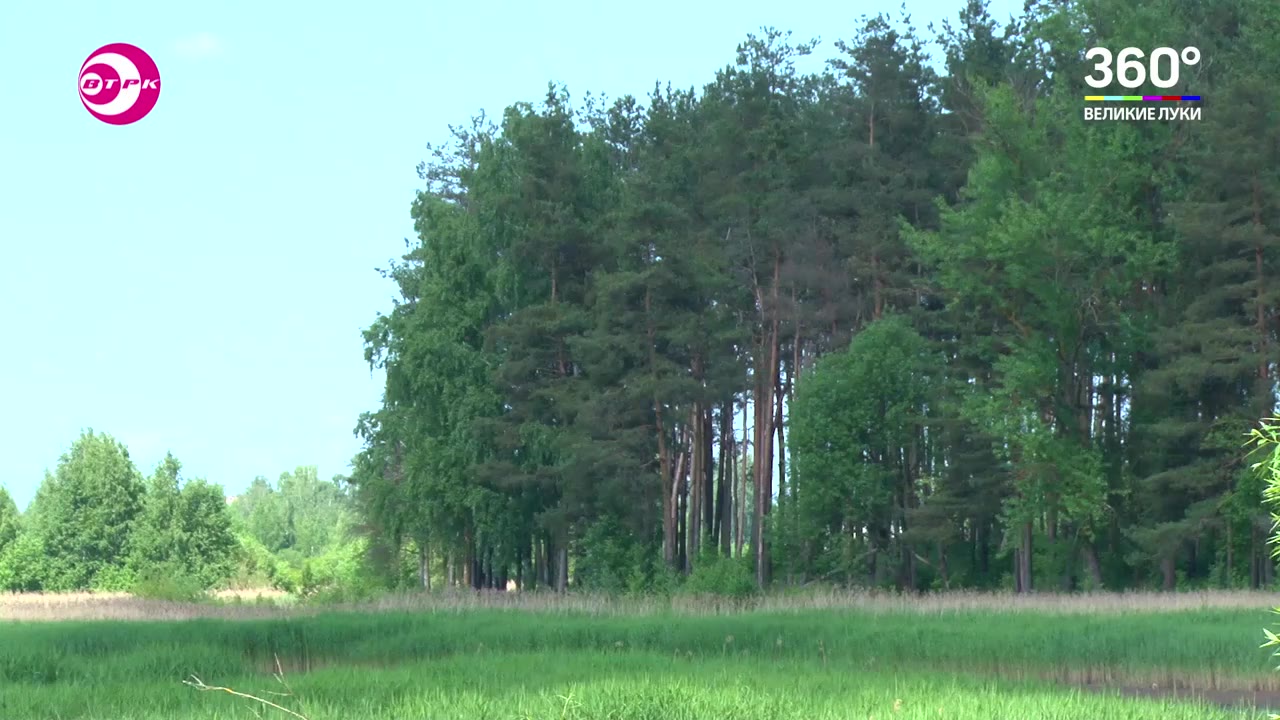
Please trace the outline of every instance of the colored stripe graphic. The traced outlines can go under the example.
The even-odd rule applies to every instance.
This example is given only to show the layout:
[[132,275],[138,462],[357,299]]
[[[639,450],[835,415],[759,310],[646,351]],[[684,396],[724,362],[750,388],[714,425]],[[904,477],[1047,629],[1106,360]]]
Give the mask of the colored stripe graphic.
[[1193,101],[1197,102],[1201,101],[1201,96],[1197,95],[1181,95],[1179,96],[1084,96],[1085,101],[1089,102],[1112,101],[1141,101],[1150,102],[1171,101],[1175,102],[1182,101]]

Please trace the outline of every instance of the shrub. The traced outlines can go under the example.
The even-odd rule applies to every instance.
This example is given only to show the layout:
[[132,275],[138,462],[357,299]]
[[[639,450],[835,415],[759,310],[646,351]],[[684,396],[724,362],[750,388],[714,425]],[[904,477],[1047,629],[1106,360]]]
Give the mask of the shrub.
[[724,557],[714,550],[703,553],[695,565],[693,571],[683,585],[682,590],[689,593],[702,594],[713,594],[736,598],[744,598],[755,594],[757,589],[749,557],[739,558]]
[[35,592],[43,589],[45,553],[38,538],[28,532],[22,532],[0,552],[0,592]]
[[[1254,446],[1254,451],[1261,456],[1251,470],[1258,473],[1266,481],[1263,493],[1264,502],[1271,510],[1271,517],[1275,531],[1272,539],[1273,543],[1280,542],[1280,419],[1272,418],[1263,423],[1261,427],[1251,432],[1251,442]],[[1268,640],[1260,646],[1267,649],[1280,646],[1280,637],[1271,631],[1264,628],[1263,632]],[[1280,720],[1280,715],[1273,714],[1269,716],[1273,720]],[[1280,650],[1276,650],[1273,656],[1280,657]],[[1274,611],[1280,613],[1280,607]]]
[[579,543],[580,553],[574,560],[574,583],[577,588],[611,594],[633,589],[644,582],[636,577],[644,574],[643,565],[636,562],[638,558],[642,560],[645,555],[643,547],[632,539],[630,534],[625,532],[617,521],[611,518],[604,518],[595,522],[586,530]]
[[130,591],[136,581],[136,577],[133,571],[127,567],[112,564],[103,566],[95,575],[91,584],[91,589],[96,592],[119,592]]
[[141,598],[179,602],[195,602],[207,599],[207,592],[200,580],[192,576],[173,564],[164,564],[148,570],[132,584],[131,593]]

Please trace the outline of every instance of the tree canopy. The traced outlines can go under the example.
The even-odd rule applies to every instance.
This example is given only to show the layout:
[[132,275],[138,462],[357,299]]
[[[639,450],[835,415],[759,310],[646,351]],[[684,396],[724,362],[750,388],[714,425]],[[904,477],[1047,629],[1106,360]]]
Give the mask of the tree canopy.
[[[1266,2],[1036,3],[1003,27],[975,0],[937,33],[938,59],[907,17],[869,16],[817,73],[797,69],[819,46],[770,28],[751,36],[701,90],[656,86],[648,96],[573,102],[567,88],[552,85],[541,104],[515,103],[495,122],[477,116],[418,168],[426,185],[411,208],[418,236],[385,272],[401,299],[366,332],[367,360],[388,373],[384,402],[358,426],[368,446],[355,465],[356,499],[373,535],[389,548],[418,547],[424,584],[434,561],[447,582],[478,587],[649,584],[725,559],[747,565],[758,583],[818,581],[911,587],[1113,588],[1181,582],[1260,585],[1273,579],[1258,481],[1243,462],[1245,433],[1274,408],[1276,215],[1280,178],[1253,139],[1271,134],[1276,100],[1248,89],[1262,58],[1277,59],[1276,9]],[[1183,74],[1199,93],[1234,98],[1232,108],[1206,105],[1201,119],[1146,123],[1082,122],[1088,47],[1163,46],[1195,46],[1216,59]]]

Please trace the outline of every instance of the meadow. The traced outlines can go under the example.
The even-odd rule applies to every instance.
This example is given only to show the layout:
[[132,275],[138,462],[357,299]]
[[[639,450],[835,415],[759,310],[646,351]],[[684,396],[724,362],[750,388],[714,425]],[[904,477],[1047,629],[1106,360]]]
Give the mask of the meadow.
[[570,595],[409,595],[338,608],[291,604],[278,597],[224,599],[208,603],[164,603],[125,596],[0,596],[0,661],[0,718],[202,718],[528,718],[743,718],[1007,718],[1036,719],[1113,718],[1177,720],[1263,717],[1253,701],[1280,698],[1280,675],[1260,641],[1280,597],[1257,593],[1201,593],[1015,597],[966,593],[918,598],[832,592],[738,602],[712,598],[612,599]]

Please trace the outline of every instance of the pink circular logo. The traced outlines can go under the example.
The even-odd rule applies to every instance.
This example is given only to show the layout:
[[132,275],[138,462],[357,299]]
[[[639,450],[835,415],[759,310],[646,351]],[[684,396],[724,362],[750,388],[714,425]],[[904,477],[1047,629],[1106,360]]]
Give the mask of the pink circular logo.
[[141,49],[127,43],[113,43],[95,50],[83,64],[79,76],[79,93],[84,106],[97,119],[113,125],[124,125],[136,122],[146,116],[156,104],[160,90],[160,77],[158,69],[151,57]]

